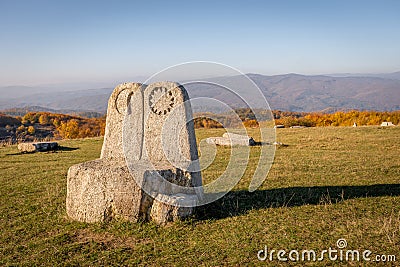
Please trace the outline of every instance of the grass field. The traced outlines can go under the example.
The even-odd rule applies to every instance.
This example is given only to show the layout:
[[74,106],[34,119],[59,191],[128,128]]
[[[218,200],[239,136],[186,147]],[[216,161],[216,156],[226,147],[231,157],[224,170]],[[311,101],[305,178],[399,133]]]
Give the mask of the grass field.
[[[271,250],[314,250],[319,252],[330,247],[336,248],[336,241],[343,237],[347,242],[347,249],[372,250],[371,259],[377,254],[395,255],[397,262],[380,263],[385,266],[400,266],[400,127],[334,127],[327,128],[277,129],[277,140],[289,145],[277,149],[274,163],[264,184],[252,194],[247,191],[256,157],[261,147],[251,147],[250,165],[243,178],[231,193],[214,203],[198,209],[198,214],[189,220],[160,227],[152,223],[133,223],[117,221],[101,224],[90,224],[75,222],[67,218],[65,208],[67,170],[71,165],[99,157],[102,139],[71,140],[59,142],[65,148],[54,153],[19,154],[16,146],[0,148],[0,265],[33,265],[42,266],[69,265],[92,266],[112,265],[173,266],[210,266],[281,265],[358,266],[368,264],[364,262],[329,261],[327,255],[323,262],[279,262],[275,255],[273,261],[258,261],[257,252],[266,246]],[[230,148],[219,147],[216,161],[202,173],[204,181],[209,182],[217,177],[229,158]],[[198,139],[222,134],[222,130],[197,130]]]

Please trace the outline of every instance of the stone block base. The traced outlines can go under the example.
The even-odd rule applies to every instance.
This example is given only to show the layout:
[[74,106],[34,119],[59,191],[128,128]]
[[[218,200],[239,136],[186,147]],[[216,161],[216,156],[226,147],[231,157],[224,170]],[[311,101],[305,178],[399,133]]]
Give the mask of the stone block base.
[[[155,194],[149,195],[144,192],[138,184],[138,182],[145,186],[156,189],[159,181],[155,182],[154,177],[154,172],[157,172],[159,176],[171,182],[178,179],[182,184],[182,175],[177,175],[175,180],[173,173],[181,173],[173,169],[158,169],[149,171],[140,164],[138,164],[134,172],[130,172],[124,161],[111,161],[103,159],[99,159],[71,166],[68,171],[67,182],[67,194],[66,205],[67,213],[72,219],[84,222],[100,222],[109,220],[113,218],[126,220],[135,222],[141,220],[153,220],[159,224],[164,224],[168,222],[182,219],[189,216],[193,213],[193,207],[188,207],[187,203],[194,203],[198,200],[196,194],[183,194],[171,191],[170,195]],[[186,203],[186,206],[180,206],[179,203]]]

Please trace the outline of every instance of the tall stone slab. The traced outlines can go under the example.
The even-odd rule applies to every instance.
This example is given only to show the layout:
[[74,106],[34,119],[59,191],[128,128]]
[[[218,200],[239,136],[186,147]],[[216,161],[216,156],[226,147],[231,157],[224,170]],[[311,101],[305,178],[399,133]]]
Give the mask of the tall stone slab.
[[137,116],[131,116],[131,120],[136,120],[135,123],[139,127],[142,122],[140,113],[143,113],[143,103],[142,99],[143,97],[142,90],[143,85],[139,83],[125,83],[117,86],[110,97],[108,103],[104,140],[100,158],[103,158],[113,160],[125,160],[123,149],[123,136],[122,138],[124,120],[129,104],[131,103],[135,105],[138,113]]

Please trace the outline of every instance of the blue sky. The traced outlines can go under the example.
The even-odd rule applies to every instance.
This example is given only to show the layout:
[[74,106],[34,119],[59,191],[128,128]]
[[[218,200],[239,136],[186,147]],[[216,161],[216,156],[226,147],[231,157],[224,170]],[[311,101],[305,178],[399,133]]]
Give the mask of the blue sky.
[[400,1],[294,1],[165,1],[16,1],[0,0],[0,86],[72,82],[100,82],[150,75],[166,67],[183,62],[201,60],[218,62],[230,65],[242,71],[269,75],[287,73],[316,74],[331,73],[379,73],[400,71]]

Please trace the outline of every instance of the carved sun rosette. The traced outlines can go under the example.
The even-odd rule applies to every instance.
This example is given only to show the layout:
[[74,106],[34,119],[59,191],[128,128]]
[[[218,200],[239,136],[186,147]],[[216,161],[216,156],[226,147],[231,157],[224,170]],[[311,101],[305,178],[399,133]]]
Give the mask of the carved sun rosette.
[[165,115],[169,113],[171,111],[175,104],[175,99],[171,91],[164,87],[155,87],[150,94],[149,99],[149,105],[152,111],[156,114],[161,115]]

